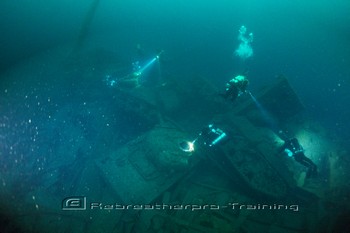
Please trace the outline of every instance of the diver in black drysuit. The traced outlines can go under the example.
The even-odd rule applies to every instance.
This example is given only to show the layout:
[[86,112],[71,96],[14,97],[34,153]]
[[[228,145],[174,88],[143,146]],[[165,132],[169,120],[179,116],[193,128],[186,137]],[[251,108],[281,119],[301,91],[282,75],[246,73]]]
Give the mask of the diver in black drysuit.
[[204,127],[202,131],[199,134],[197,138],[192,141],[184,141],[179,144],[180,149],[185,152],[193,152],[194,150],[194,144],[197,143],[201,144],[206,146],[213,147],[217,144],[222,142],[223,141],[227,140],[227,134],[221,129],[217,127],[212,124],[207,125],[209,126]]
[[289,157],[293,156],[296,161],[301,164],[308,168],[308,171],[306,177],[308,178],[317,174],[317,167],[315,163],[312,160],[305,156],[303,147],[302,147],[296,137],[291,139],[286,139],[284,145],[280,148],[279,152],[280,152],[284,151]]
[[248,79],[245,76],[241,75],[237,75],[237,76],[233,78],[229,81],[226,84],[225,94],[220,94],[220,95],[227,100],[229,100],[233,102],[240,96],[244,93],[246,93],[246,90],[249,83]]

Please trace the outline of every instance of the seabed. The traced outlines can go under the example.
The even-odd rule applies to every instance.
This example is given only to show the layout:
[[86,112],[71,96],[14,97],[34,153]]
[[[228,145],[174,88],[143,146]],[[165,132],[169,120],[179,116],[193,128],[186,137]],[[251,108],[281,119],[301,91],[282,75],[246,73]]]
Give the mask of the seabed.
[[[295,161],[276,153],[282,142],[248,95],[231,104],[221,99],[216,88],[205,78],[197,76],[190,77],[184,82],[175,77],[163,77],[166,82],[162,85],[132,89],[111,89],[99,83],[102,69],[108,69],[101,66],[94,69],[68,69],[59,73],[73,78],[37,83],[44,90],[41,94],[30,88],[27,98],[44,97],[51,104],[22,110],[29,115],[21,116],[21,107],[14,105],[5,109],[1,133],[20,128],[12,122],[12,118],[24,122],[27,129],[35,124],[37,137],[29,142],[19,142],[23,151],[12,154],[13,148],[2,145],[3,168],[1,174],[2,181],[1,192],[2,199],[1,210],[7,232],[121,232],[125,233],[162,232],[200,233],[252,232],[336,232],[349,217],[349,187],[346,179],[350,166],[346,150],[318,123],[306,116],[304,107],[288,81],[287,77],[279,77],[254,95],[286,133],[299,139],[305,148],[305,154],[318,164],[319,172],[318,177],[305,179],[306,169]],[[179,150],[180,141],[194,139],[203,127],[211,122],[228,132],[228,141],[213,148],[199,147],[191,154]],[[23,97],[4,95],[9,104],[20,103]],[[81,201],[76,210],[67,205],[69,197]],[[7,72],[7,78],[22,76],[25,71]],[[23,158],[11,163],[5,160],[6,155],[15,157],[21,154]],[[20,85],[14,83],[5,90],[9,93]],[[57,94],[52,92],[68,85],[69,89]],[[31,66],[23,66],[21,70],[28,71]],[[54,101],[65,95],[61,103]],[[56,71],[62,68],[58,64]]]

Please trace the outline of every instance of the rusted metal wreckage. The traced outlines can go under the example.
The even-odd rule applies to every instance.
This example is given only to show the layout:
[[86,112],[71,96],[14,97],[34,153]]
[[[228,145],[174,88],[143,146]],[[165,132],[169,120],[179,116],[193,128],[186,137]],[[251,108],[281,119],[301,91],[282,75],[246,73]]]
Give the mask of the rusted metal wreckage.
[[[165,106],[160,111],[159,122],[152,129],[118,149],[106,158],[98,160],[96,164],[101,175],[121,204],[119,208],[142,209],[141,213],[134,210],[133,218],[129,214],[126,221],[121,215],[121,223],[117,228],[121,231],[142,232],[254,232],[260,228],[282,229],[291,232],[299,232],[305,230],[305,220],[310,217],[310,213],[291,219],[293,212],[288,204],[309,202],[308,209],[317,200],[317,196],[297,186],[292,174],[278,154],[278,137],[264,120],[253,101],[248,97],[234,104],[224,102],[204,80],[195,80],[190,90],[180,85],[169,95],[171,99],[167,99],[167,87],[155,94],[158,106]],[[286,78],[280,77],[274,84],[258,93],[257,98],[275,118],[283,124],[302,111],[303,107]],[[229,139],[224,143],[213,148],[199,147],[191,154],[179,150],[179,142],[195,137],[203,124],[214,123],[229,132]],[[288,203],[287,206],[281,205],[285,212],[280,217],[278,211],[269,217],[260,212],[237,210],[239,203],[268,203],[270,208],[277,208],[275,203]],[[193,205],[200,209],[206,204],[208,208],[219,208],[219,202],[230,211],[194,211]],[[280,221],[289,220],[282,223],[274,223],[273,218],[280,218]],[[200,108],[205,108],[206,112],[198,116]],[[314,222],[310,221],[307,227],[312,229]],[[175,208],[187,210],[177,212]],[[258,228],[251,228],[253,222]],[[147,212],[147,208],[157,210]],[[139,96],[140,92],[130,94]],[[197,83],[202,86],[193,86]],[[151,96],[148,92],[145,96]],[[179,96],[175,101],[175,96]]]
[[[318,196],[298,186],[291,171],[277,153],[281,141],[249,96],[243,97],[235,103],[229,103],[221,99],[214,87],[201,78],[194,78],[185,83],[174,81],[160,87],[131,90],[121,90],[116,92],[115,104],[128,118],[138,119],[132,123],[142,126],[142,131],[134,133],[135,137],[106,154],[96,157],[85,164],[78,177],[67,186],[74,187],[64,195],[85,196],[86,212],[66,212],[59,214],[61,222],[70,222],[70,228],[76,231],[93,232],[123,232],[127,233],[138,232],[285,232],[312,232],[318,221],[317,206]],[[282,127],[303,110],[303,106],[285,78],[280,76],[276,81],[256,94],[256,98]],[[203,126],[212,122],[228,133],[228,141],[213,148],[198,146],[192,154],[179,150],[179,143],[184,140],[190,140],[196,137]],[[58,181],[48,183],[45,189],[54,195]],[[56,216],[52,216],[51,227],[55,229]],[[55,203],[63,197],[56,197],[46,203]],[[304,211],[296,209],[301,204]]]

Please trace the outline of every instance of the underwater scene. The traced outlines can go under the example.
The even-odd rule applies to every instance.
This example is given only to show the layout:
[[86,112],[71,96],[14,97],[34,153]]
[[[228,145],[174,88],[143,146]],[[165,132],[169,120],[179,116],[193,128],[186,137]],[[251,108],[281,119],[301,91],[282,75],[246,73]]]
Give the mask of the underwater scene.
[[80,233],[306,233],[341,233],[350,232],[350,14],[350,2],[344,0],[320,1],[196,0],[129,0],[125,1],[83,0],[2,0],[0,7],[0,233]]

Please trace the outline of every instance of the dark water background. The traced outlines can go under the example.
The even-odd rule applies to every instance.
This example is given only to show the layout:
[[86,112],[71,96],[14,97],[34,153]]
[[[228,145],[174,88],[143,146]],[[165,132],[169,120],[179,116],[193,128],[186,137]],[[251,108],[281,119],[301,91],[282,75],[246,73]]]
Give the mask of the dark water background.
[[[285,74],[301,98],[309,113],[327,124],[330,129],[346,139],[350,136],[349,110],[350,90],[349,84],[350,74],[350,3],[346,1],[232,1],[220,0],[215,2],[194,0],[190,1],[151,0],[147,1],[132,0],[128,1],[107,1],[101,0],[92,19],[84,45],[86,47],[104,48],[117,54],[120,59],[129,62],[135,57],[135,48],[138,43],[142,46],[146,54],[152,56],[157,50],[162,49],[166,51],[168,62],[168,71],[180,77],[190,74],[198,74],[209,78],[220,87],[233,75],[247,71],[252,90],[267,84],[278,74]],[[0,29],[1,33],[0,44],[0,70],[4,71],[22,60],[51,48],[75,42],[92,1],[31,1],[27,0],[17,1],[5,1],[0,2]],[[237,35],[240,25],[245,25],[254,35],[254,56],[243,63],[233,54],[238,45]]]
[[[308,114],[317,121],[322,121],[328,130],[348,146],[350,138],[350,22],[350,2],[345,0],[325,1],[287,1],[242,1],[222,0],[212,1],[190,0],[127,0],[123,1],[91,0],[82,1],[62,0],[1,0],[0,5],[0,191],[0,196],[11,197],[18,205],[19,213],[23,210],[20,201],[30,193],[44,187],[47,191],[63,197],[75,193],[74,187],[91,160],[114,151],[154,125],[153,119],[147,121],[137,114],[132,118],[117,103],[114,90],[107,87],[101,80],[113,65],[130,68],[131,63],[140,58],[135,46],[140,45],[145,58],[151,58],[160,50],[164,50],[162,61],[162,73],[184,81],[197,75],[210,79],[221,91],[232,76],[246,72],[250,82],[250,88],[252,92],[271,83],[278,74],[285,74],[303,103]],[[254,32],[253,57],[244,61],[233,54],[239,43],[237,38],[240,25],[245,25],[249,32]],[[72,57],[73,52],[79,53],[76,58]]]

